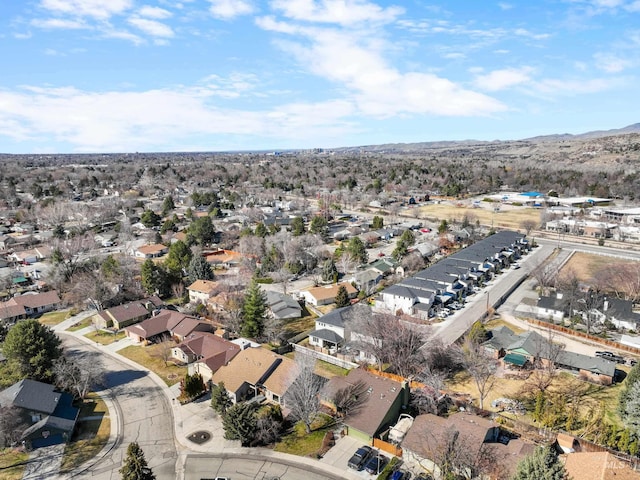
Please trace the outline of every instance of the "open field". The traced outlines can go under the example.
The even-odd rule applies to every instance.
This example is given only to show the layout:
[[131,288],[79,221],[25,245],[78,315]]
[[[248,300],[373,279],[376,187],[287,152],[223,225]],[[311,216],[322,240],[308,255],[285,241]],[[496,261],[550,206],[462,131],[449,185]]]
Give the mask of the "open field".
[[618,265],[623,265],[631,263],[638,263],[631,260],[602,255],[590,254],[582,252],[575,252],[568,262],[562,267],[561,274],[571,272],[577,277],[580,282],[588,283],[592,282],[596,273],[606,267],[614,267]]
[[103,400],[96,393],[91,393],[82,404],[75,435],[71,442],[65,448],[61,469],[62,472],[68,472],[90,459],[96,456],[106,444],[110,435],[110,420],[106,406]]
[[28,453],[15,449],[8,448],[0,451],[0,477],[4,480],[21,480],[23,476],[25,464],[28,459],[29,455]]
[[147,346],[130,346],[118,351],[118,353],[126,357],[160,376],[165,383],[169,386],[179,382],[187,372],[186,368],[177,366],[170,362],[165,363],[162,357],[162,350],[166,346],[159,344]]
[[[497,203],[488,203],[480,208],[474,208],[465,204],[458,205],[446,202],[438,204],[431,204],[419,207],[420,218],[426,218],[433,219],[438,221],[446,219],[461,222],[466,215],[470,223],[475,223],[477,219],[482,225],[492,225],[497,228],[522,229],[522,222],[527,221],[532,221],[538,224],[540,220],[540,209],[507,206]],[[500,207],[500,211],[496,212],[493,211],[493,206]]]

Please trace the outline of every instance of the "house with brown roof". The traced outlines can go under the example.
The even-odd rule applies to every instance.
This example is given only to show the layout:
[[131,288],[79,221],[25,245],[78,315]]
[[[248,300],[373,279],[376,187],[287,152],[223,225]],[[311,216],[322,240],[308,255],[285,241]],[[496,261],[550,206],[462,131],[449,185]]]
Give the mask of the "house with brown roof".
[[98,312],[94,317],[95,324],[100,328],[114,328],[118,330],[141,321],[151,316],[151,312],[156,308],[164,304],[156,295],[142,300],[130,302],[104,310]]
[[578,452],[566,454],[564,461],[565,469],[570,478],[578,480],[640,480],[640,474],[632,469],[628,462],[623,461],[612,454],[608,452]]
[[60,307],[61,301],[56,291],[51,291],[36,293],[28,292],[22,295],[16,296],[11,299],[6,303],[13,305],[21,306],[24,308],[26,315],[34,315],[47,312],[58,309]]
[[0,302],[0,322],[10,325],[15,324],[18,320],[25,319],[27,316],[25,308],[21,305],[19,305],[12,301],[13,299],[5,302]]
[[150,244],[138,247],[134,252],[134,256],[137,258],[144,258],[142,259],[155,258],[160,257],[168,253],[168,247],[162,244]]
[[189,298],[190,302],[197,303],[202,303],[206,304],[210,297],[212,296],[217,285],[217,282],[208,280],[201,280],[197,280],[187,287],[189,294]]
[[[535,446],[518,438],[512,438],[501,431],[500,427],[492,420],[464,412],[458,412],[446,418],[431,414],[426,414],[417,416],[402,443],[402,458],[408,465],[413,465],[438,477],[440,473],[437,460],[443,458],[444,452],[454,441],[458,448],[470,453],[475,460],[488,472],[488,478],[511,478],[520,460],[534,451]],[[460,472],[466,475],[470,472]]]
[[217,386],[222,381],[231,399],[235,403],[252,398],[265,393],[264,384],[283,361],[284,357],[269,350],[257,347],[259,348],[247,348],[238,353],[231,361],[221,367],[213,374],[212,383]]
[[213,327],[210,323],[202,321],[179,312],[168,310],[163,310],[157,315],[146,319],[136,324],[125,327],[126,335],[135,342],[140,343],[152,343],[164,337],[174,337],[181,341],[193,332],[200,331],[212,331]]
[[204,381],[208,382],[216,371],[222,366],[226,364],[241,351],[240,346],[209,332],[193,332],[186,337],[183,341],[172,349],[172,357],[175,359],[188,365],[189,375],[197,373],[201,374]]
[[300,291],[300,295],[304,298],[306,302],[310,303],[315,306],[327,305],[335,302],[335,297],[337,296],[338,290],[342,285],[346,288],[349,298],[352,299],[356,297],[358,292],[356,288],[348,282],[343,282],[335,284],[314,287]]
[[208,263],[213,267],[224,268],[230,268],[239,265],[241,261],[243,256],[241,253],[229,250],[223,249],[218,249],[218,250],[207,252],[203,254]]
[[284,400],[284,396],[288,388],[293,382],[296,377],[297,369],[296,362],[286,357],[283,357],[281,362],[274,371],[264,382],[264,389],[263,393],[268,401],[282,405],[286,407],[286,403]]
[[409,385],[373,374],[362,368],[358,368],[350,371],[346,377],[338,376],[331,378],[321,393],[321,402],[330,408],[335,409],[332,399],[336,392],[363,381],[367,386],[366,397],[362,399],[362,406],[352,414],[348,414],[344,420],[349,435],[359,439],[370,445],[374,438],[379,438],[382,433],[395,423],[404,407],[408,406],[409,398]]

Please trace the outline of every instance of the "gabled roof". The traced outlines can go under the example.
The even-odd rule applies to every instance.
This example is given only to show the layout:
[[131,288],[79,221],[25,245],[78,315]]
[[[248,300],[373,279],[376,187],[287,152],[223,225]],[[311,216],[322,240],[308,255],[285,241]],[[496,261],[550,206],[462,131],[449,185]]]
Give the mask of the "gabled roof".
[[158,315],[147,319],[135,325],[125,327],[125,330],[135,334],[143,338],[150,338],[166,332],[174,332],[179,335],[176,331],[184,322],[184,326],[181,330],[182,336],[185,336],[192,332],[195,327],[201,323],[205,323],[179,312],[168,310],[164,310]]
[[281,362],[277,365],[276,369],[272,372],[264,382],[264,387],[275,394],[281,397],[286,393],[286,391],[293,381],[296,375],[296,371],[297,367],[295,362],[287,357],[283,357]]
[[11,406],[43,413],[51,414],[55,411],[58,404],[62,397],[69,394],[56,391],[53,385],[48,384],[28,379],[24,379],[3,390],[0,394],[0,406]]
[[342,307],[333,310],[330,312],[316,319],[316,322],[320,322],[331,325],[341,328],[344,328],[346,322],[349,318],[349,313],[352,307]]
[[322,300],[333,299],[336,297],[338,290],[343,285],[347,291],[348,295],[355,295],[358,291],[348,282],[341,282],[341,283],[309,288],[306,291],[317,300]]
[[591,372],[612,377],[615,375],[616,363],[610,360],[598,357],[593,357],[577,353],[565,351],[558,353],[557,364]]
[[113,320],[119,323],[125,322],[143,316],[149,315],[149,311],[145,306],[145,300],[140,300],[127,303],[107,309],[98,313],[103,318],[109,321]]
[[223,364],[225,364],[241,351],[239,346],[212,333],[208,332],[193,332],[186,337],[178,346],[180,348],[204,359],[223,354]]
[[371,436],[375,436],[384,424],[386,416],[403,390],[402,384],[398,382],[372,374],[361,368],[357,368],[350,371],[346,377],[336,376],[329,380],[324,390],[324,395],[330,398],[337,391],[362,380],[368,386],[367,397],[364,401],[363,408],[359,409],[356,413],[345,418],[345,423],[351,427],[366,433]]
[[302,313],[302,308],[298,302],[290,296],[279,292],[267,291],[266,294],[268,306],[275,318],[279,319],[292,318],[299,318]]
[[14,297],[12,299],[16,304],[33,309],[41,307],[59,304],[61,301],[56,291],[51,291],[33,294],[25,294]]
[[537,305],[539,308],[543,308],[549,310],[564,311],[564,303],[563,299],[558,298],[556,294],[553,296],[542,296],[538,298]]
[[169,248],[162,244],[152,244],[148,245],[145,245],[138,247],[137,251],[145,255],[152,255],[161,253],[167,250]]
[[12,303],[12,299],[6,302],[0,302],[0,319],[6,319],[18,317],[22,316],[26,316],[26,312],[24,307],[13,302]]

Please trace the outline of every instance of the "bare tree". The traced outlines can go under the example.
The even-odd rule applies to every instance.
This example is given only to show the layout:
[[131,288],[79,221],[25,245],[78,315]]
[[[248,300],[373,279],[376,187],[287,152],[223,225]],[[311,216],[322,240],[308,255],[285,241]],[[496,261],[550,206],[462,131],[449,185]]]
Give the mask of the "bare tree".
[[316,361],[313,357],[302,354],[297,354],[295,359],[296,363],[296,367],[288,380],[289,385],[284,396],[285,404],[290,410],[290,414],[292,418],[303,423],[307,433],[311,433],[311,425],[317,416],[319,409],[319,394],[326,381],[314,373]]
[[363,408],[368,398],[366,394],[368,389],[367,383],[361,380],[337,390],[333,395],[332,402],[335,406],[337,412],[339,416],[346,417],[350,415],[357,415]]
[[21,414],[21,409],[10,405],[6,406],[0,406],[0,448],[10,447],[20,440],[20,438],[25,429],[28,428],[29,424]]
[[94,356],[83,356],[77,355],[73,357],[62,357],[55,361],[53,367],[53,371],[56,381],[57,386],[72,393],[75,398],[84,399],[91,390],[102,383],[104,376],[104,371],[101,360]]
[[172,350],[175,345],[175,343],[171,337],[168,333],[163,333],[160,337],[157,343],[156,351],[156,355],[164,362],[165,367],[167,366],[169,361],[172,357]]
[[497,360],[487,354],[483,346],[467,337],[464,342],[461,348],[461,353],[464,367],[473,379],[478,391],[480,409],[484,409],[484,401],[487,396],[494,386],[496,381],[495,373],[497,369]]
[[536,280],[540,289],[541,289],[543,293],[548,293],[549,288],[554,285],[558,273],[558,269],[551,262],[544,261],[536,266],[531,272],[531,274]]
[[535,220],[531,220],[527,219],[528,220],[523,220],[520,225],[526,232],[527,235],[529,235],[531,231],[535,229],[537,225],[537,223]]
[[528,393],[534,396],[541,392],[545,392],[553,383],[558,374],[558,363],[565,348],[564,344],[555,342],[555,335],[552,330],[548,330],[546,337],[533,332],[530,334],[535,336],[534,345],[534,369],[533,371],[523,386],[523,392]]
[[415,325],[405,321],[394,315],[381,313],[373,313],[369,307],[358,303],[350,311],[347,322],[351,337],[351,345],[377,360],[379,368],[385,363],[390,364],[391,370],[404,377],[408,377],[418,372],[422,369],[424,358],[422,348],[427,336]]

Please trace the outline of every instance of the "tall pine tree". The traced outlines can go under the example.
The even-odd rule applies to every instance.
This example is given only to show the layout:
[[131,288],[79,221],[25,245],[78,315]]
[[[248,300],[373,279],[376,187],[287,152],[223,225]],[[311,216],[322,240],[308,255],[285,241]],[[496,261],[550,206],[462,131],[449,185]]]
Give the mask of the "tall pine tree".
[[152,469],[148,467],[143,451],[139,446],[137,442],[131,442],[127,449],[127,455],[122,466],[119,471],[122,476],[122,480],[155,480],[156,478],[152,471]]
[[519,463],[513,480],[567,480],[568,476],[563,464],[559,460],[556,453],[551,446],[537,448],[534,453],[526,457]]
[[264,330],[264,324],[267,308],[267,299],[265,294],[254,278],[251,282],[245,295],[245,299],[242,311],[242,321],[241,334],[246,337],[255,338],[261,336]]

